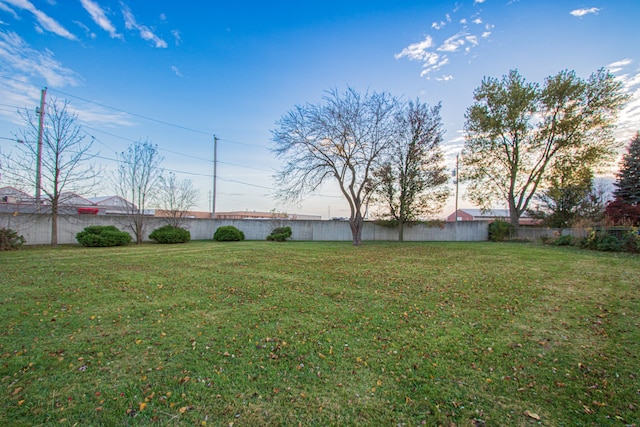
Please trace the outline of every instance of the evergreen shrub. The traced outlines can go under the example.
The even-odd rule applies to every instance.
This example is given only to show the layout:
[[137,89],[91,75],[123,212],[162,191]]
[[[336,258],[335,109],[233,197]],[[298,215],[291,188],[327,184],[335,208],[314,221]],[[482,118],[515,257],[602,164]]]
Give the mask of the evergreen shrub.
[[245,237],[244,233],[235,227],[233,226],[220,226],[216,231],[213,236],[213,241],[244,241]]
[[150,239],[163,244],[171,244],[184,243],[189,242],[191,237],[189,231],[185,229],[171,225],[166,225],[153,231],[149,236]]
[[14,230],[6,228],[0,228],[0,251],[16,250],[20,248],[26,241],[22,235],[18,235],[18,233]]
[[272,231],[270,235],[268,235],[266,239],[269,241],[273,241],[282,242],[291,237],[292,235],[292,231],[290,227],[286,226],[287,227],[282,227],[276,228]]
[[570,235],[563,235],[554,240],[553,240],[552,244],[556,246],[570,246],[574,245],[575,241],[575,239]]
[[128,233],[121,231],[114,226],[100,226],[99,225],[86,227],[83,231],[76,234],[76,239],[82,246],[91,247],[103,247],[124,246],[129,244],[132,239]]
[[489,240],[495,242],[503,241],[508,240],[513,236],[515,231],[515,227],[509,222],[500,220],[495,220],[489,224],[488,228],[489,236]]
[[622,240],[621,245],[622,249],[626,252],[635,253],[640,253],[640,235],[637,231],[635,232],[630,232],[625,235]]

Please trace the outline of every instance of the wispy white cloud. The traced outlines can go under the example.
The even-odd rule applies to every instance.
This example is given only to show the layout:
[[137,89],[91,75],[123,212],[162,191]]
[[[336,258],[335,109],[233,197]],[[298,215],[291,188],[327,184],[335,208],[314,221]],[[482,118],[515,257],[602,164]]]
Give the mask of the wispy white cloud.
[[183,75],[179,69],[179,68],[175,66],[171,66],[171,70],[179,77],[183,77]]
[[[86,127],[95,127],[99,125],[109,128],[116,129],[120,127],[129,127],[137,125],[127,113],[110,110],[94,104],[85,104],[81,105],[70,104],[69,111],[77,115],[81,123],[86,125]],[[88,128],[88,133],[91,134],[92,130]]]
[[175,40],[175,42],[176,46],[177,46],[181,45],[182,41],[181,34],[178,30],[172,30],[171,32]]
[[84,30],[88,38],[95,39],[97,38],[97,36],[88,26],[81,22],[76,20],[72,21],[79,27],[83,30]]
[[0,10],[1,10],[8,13],[12,15],[14,19],[19,19],[19,17],[17,13],[10,7],[6,4],[2,2],[0,2]]
[[625,59],[609,64],[608,67],[612,73],[616,74],[618,79],[622,82],[625,91],[631,97],[619,115],[618,121],[614,135],[619,142],[626,143],[640,130],[640,69],[636,69],[620,74],[619,73],[625,71],[633,62],[629,59]]
[[130,30],[137,30],[139,33],[141,38],[145,40],[153,42],[156,48],[166,48],[168,47],[167,43],[153,32],[152,29],[142,24],[137,23],[133,14],[126,4],[122,4],[122,11],[125,22],[125,27]]
[[0,32],[0,70],[9,75],[38,77],[37,78],[45,80],[48,86],[55,87],[76,86],[80,84],[81,80],[80,76],[72,70],[63,66],[61,63],[54,58],[54,54],[49,50],[39,51],[32,48],[18,35],[12,32]]
[[417,43],[414,43],[405,48],[399,53],[394,55],[395,58],[398,59],[405,57],[411,60],[425,60],[427,52],[433,45],[433,40],[431,36],[426,36],[425,40]]
[[[493,25],[484,23],[478,13],[474,13],[472,17],[456,18],[458,25],[452,24],[453,30],[458,26],[458,31],[446,38],[439,44],[435,43],[432,35],[427,35],[422,41],[411,44],[393,56],[397,59],[406,58],[410,60],[422,62],[421,76],[427,76],[431,73],[439,70],[450,62],[455,56],[461,52],[466,55],[474,48],[480,45],[480,40],[490,37]],[[446,20],[432,22],[432,29],[441,30],[455,20],[450,14],[446,14]],[[450,75],[445,75],[435,79],[441,81],[448,81],[454,78]],[[478,32],[477,27],[470,28],[468,25],[469,21],[482,27],[483,32]],[[453,14],[460,10],[457,4]],[[483,0],[475,3],[483,3]]]
[[576,9],[569,12],[572,15],[577,17],[581,17],[590,14],[598,14],[598,13],[601,9],[596,7],[592,7],[590,8],[586,8]]
[[456,51],[465,44],[465,37],[469,35],[461,32],[450,37],[443,42],[441,46],[437,48],[438,51],[449,52],[454,52]]
[[434,29],[439,30],[445,27],[446,26],[446,22],[445,21],[441,21],[439,22],[433,22],[431,26]]
[[612,73],[616,73],[622,70],[623,68],[632,63],[632,60],[627,58],[627,59],[620,60],[607,65],[607,69]]
[[443,75],[443,76],[435,78],[435,80],[440,81],[449,81],[454,79],[455,78],[451,75]]
[[72,40],[77,40],[77,37],[70,32],[54,19],[35,7],[29,0],[2,0],[6,3],[10,5],[27,11],[33,14],[42,29],[53,33],[59,36]]
[[108,32],[111,38],[122,38],[122,35],[118,33],[115,27],[109,19],[105,10],[97,3],[92,0],[79,0],[84,8],[89,14],[93,21],[104,30]]
[[423,69],[420,75],[422,77],[426,76],[431,73],[440,70],[441,68],[449,63],[449,58],[445,55],[440,55],[436,53],[429,53],[426,60],[423,64]]
[[[0,86],[0,98],[5,104],[31,108],[37,104],[41,90],[30,81],[33,80],[38,81],[40,85],[43,79],[47,86],[52,88],[70,86],[78,86],[81,82],[80,76],[72,70],[63,66],[60,62],[55,59],[53,54],[50,50],[39,51],[32,48],[16,33],[0,31],[0,73],[7,77]],[[6,111],[2,109],[0,113],[16,124],[22,123],[17,111]]]

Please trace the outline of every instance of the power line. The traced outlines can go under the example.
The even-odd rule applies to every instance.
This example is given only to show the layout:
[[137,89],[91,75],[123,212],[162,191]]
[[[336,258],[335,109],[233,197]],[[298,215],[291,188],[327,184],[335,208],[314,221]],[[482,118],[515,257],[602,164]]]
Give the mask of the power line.
[[[59,90],[55,89],[48,89],[51,91],[69,97],[73,98],[92,104],[105,108],[121,112],[136,117],[162,124],[168,126],[177,128],[192,132],[211,136],[213,132],[208,132],[173,123],[136,113],[116,107],[111,106],[94,101]],[[27,82],[22,81],[5,76],[0,76],[5,79],[37,87],[37,85]]]
[[219,137],[219,141],[229,142],[229,143],[241,145],[250,146],[264,149],[268,149],[268,148],[262,145],[253,144],[249,143],[240,142],[226,139],[220,138]]
[[[121,108],[111,106],[84,98],[79,96],[55,89],[48,89],[51,91],[92,104],[105,108],[120,112],[168,126],[204,135],[210,136],[214,133],[196,129],[182,125],[169,122],[126,110]],[[267,146],[250,143],[221,138],[218,140],[234,144],[259,148],[268,150]],[[40,86],[27,82],[0,75],[1,78],[14,81],[20,83],[27,84],[36,87]],[[21,107],[5,104],[0,104],[8,107],[20,109]]]
[[273,191],[274,189],[270,187],[267,187],[254,184],[247,183],[231,179],[226,179],[221,177],[217,177],[220,179],[226,182],[232,182],[245,185],[268,190]]
[[[94,101],[62,91],[54,89],[49,90],[59,94],[108,109],[120,112],[136,117],[187,131],[210,136],[212,133],[173,123],[136,113],[120,108],[111,106]],[[83,124],[83,127],[120,139],[130,142],[136,142],[135,140],[89,126]],[[221,141],[234,144],[264,149],[268,149],[266,146],[226,139],[218,139]],[[212,160],[205,159],[171,150],[158,147],[158,151],[163,151],[193,159],[201,160],[211,162]],[[249,166],[245,166],[227,162],[218,162],[227,165],[238,167],[267,172],[272,172],[274,171]],[[271,188],[235,180],[221,178],[222,180],[269,190],[274,191]],[[211,174],[204,174],[168,169],[164,168],[165,170],[188,175],[211,177]],[[27,82],[0,75],[2,78],[20,83],[38,87],[37,85]],[[92,135],[88,134],[96,141],[106,148],[117,153],[104,142]],[[120,162],[120,160],[97,155],[93,157],[111,161]],[[20,109],[20,107],[7,104],[0,104],[2,106],[11,108]],[[11,110],[5,110],[9,112],[15,112]]]
[[265,169],[261,168],[258,168],[247,166],[240,165],[232,163],[220,161],[218,161],[219,164],[223,164],[232,166],[244,168],[254,170],[266,172],[271,172],[269,173],[275,172],[272,170]]
[[213,133],[195,129],[185,126],[172,123],[140,114],[131,112],[120,108],[109,106],[105,104],[100,103],[93,101],[58,90],[53,90],[53,91],[66,96],[81,100],[85,102],[100,106],[106,108],[121,112],[136,117],[173,127],[185,130],[192,132],[210,136]]

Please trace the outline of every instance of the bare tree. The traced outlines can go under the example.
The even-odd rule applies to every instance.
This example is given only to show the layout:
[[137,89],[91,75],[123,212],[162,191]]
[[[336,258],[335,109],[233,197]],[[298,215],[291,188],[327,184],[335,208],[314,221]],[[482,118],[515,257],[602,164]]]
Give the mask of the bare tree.
[[374,174],[376,193],[376,200],[382,204],[383,210],[379,216],[383,219],[390,219],[398,224],[400,241],[404,241],[404,224],[416,221],[421,217],[440,211],[449,195],[448,179],[443,162],[444,158],[440,145],[443,138],[443,132],[440,114],[440,104],[430,108],[427,104],[418,101],[404,104],[396,115],[397,130],[384,164]]
[[160,215],[166,219],[168,224],[178,228],[184,223],[184,219],[188,216],[189,210],[196,204],[199,194],[198,190],[193,185],[192,181],[188,179],[180,180],[176,177],[175,173],[170,173],[166,176],[163,176],[160,180],[160,193],[158,199],[158,203],[161,210]]
[[297,200],[314,191],[327,180],[335,180],[350,208],[349,222],[354,245],[361,245],[364,219],[363,210],[367,205],[372,194],[371,176],[393,137],[394,126],[393,119],[398,103],[395,98],[385,93],[360,94],[350,87],[344,94],[339,94],[335,89],[327,93],[322,104],[297,106],[282,117],[276,124],[276,129],[272,131],[275,146],[274,153],[286,163],[276,176],[279,187],[278,195],[285,200]]
[[157,146],[147,141],[137,141],[129,146],[127,150],[119,154],[119,164],[115,180],[117,194],[129,202],[126,208],[129,227],[134,234],[137,244],[143,243],[146,222],[149,216],[147,210],[157,199],[159,193],[163,170],[160,165],[163,159],[158,153]]
[[[26,109],[19,112],[27,127],[16,136],[20,143],[20,152],[3,155],[4,160],[1,165],[5,177],[20,189],[35,188],[36,212],[51,214],[51,245],[56,247],[58,240],[58,215],[69,200],[77,195],[92,193],[97,184],[96,179],[102,171],[89,163],[96,156],[90,152],[94,140],[89,140],[77,123],[79,117],[68,110],[69,101],[59,103],[54,99],[46,107],[44,111],[32,112]],[[42,127],[39,122],[39,114],[44,114]]]

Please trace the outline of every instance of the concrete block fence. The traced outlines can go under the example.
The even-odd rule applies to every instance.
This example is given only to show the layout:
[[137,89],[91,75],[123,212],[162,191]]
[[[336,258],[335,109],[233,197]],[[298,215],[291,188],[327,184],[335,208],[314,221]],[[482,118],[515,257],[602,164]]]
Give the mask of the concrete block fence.
[[[258,220],[186,219],[183,226],[190,231],[192,240],[210,240],[219,226],[231,225],[243,231],[247,240],[265,240],[274,228],[288,226],[292,228],[292,240],[309,241],[352,241],[351,232],[347,221],[291,220]],[[404,237],[405,241],[484,241],[488,239],[487,222],[459,222],[457,223],[446,223],[443,228],[420,225],[405,227]],[[77,244],[75,236],[87,226],[96,225],[113,225],[133,235],[128,227],[127,218],[123,216],[109,215],[61,215],[58,220],[58,244]],[[12,228],[25,237],[27,245],[50,244],[51,223],[49,215],[24,214],[22,215],[0,214],[0,227]],[[396,241],[398,237],[398,230],[394,228],[384,227],[371,222],[365,222],[362,237],[364,241]],[[150,217],[146,227],[145,240],[148,240],[148,234],[165,224],[165,219]]]

